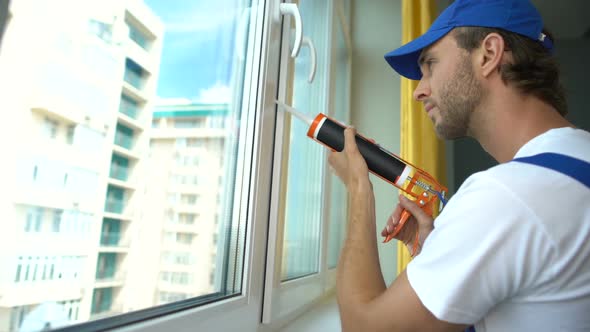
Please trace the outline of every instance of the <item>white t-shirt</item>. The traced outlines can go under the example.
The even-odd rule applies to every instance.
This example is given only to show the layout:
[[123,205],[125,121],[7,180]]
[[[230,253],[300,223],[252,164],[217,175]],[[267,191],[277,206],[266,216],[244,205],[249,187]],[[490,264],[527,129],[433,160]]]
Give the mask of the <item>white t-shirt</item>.
[[[508,162],[470,176],[435,221],[435,228],[426,240],[422,251],[407,267],[409,282],[425,306],[439,319],[455,323],[474,324],[477,332],[490,331],[590,331],[590,189],[579,182],[559,172],[543,167],[517,162]],[[520,149],[515,158],[550,152],[563,154],[590,162],[590,133],[579,129],[561,128],[551,130],[531,140]]]

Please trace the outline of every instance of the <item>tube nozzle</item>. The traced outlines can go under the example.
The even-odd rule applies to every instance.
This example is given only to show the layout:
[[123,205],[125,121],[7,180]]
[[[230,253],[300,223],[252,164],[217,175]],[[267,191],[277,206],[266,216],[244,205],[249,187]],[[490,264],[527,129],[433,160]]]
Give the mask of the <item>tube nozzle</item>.
[[306,123],[311,126],[312,122],[313,122],[313,118],[309,117],[306,115],[298,111],[294,108],[285,104],[285,103],[275,100],[276,104],[279,106],[278,108],[288,112]]

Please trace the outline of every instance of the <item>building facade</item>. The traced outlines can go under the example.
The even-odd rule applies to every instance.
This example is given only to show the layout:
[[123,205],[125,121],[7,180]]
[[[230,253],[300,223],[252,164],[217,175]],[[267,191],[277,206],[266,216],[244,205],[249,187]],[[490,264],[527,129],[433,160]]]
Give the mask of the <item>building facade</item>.
[[151,265],[143,267],[149,274],[156,277],[151,286],[154,291],[154,305],[195,297],[219,291],[220,275],[217,263],[223,250],[219,250],[223,235],[221,218],[225,216],[223,209],[223,190],[228,179],[224,174],[228,158],[228,131],[231,121],[228,104],[211,104],[186,103],[156,106],[153,116],[148,163],[145,204],[143,224],[150,225],[150,234],[146,234],[145,256],[160,258],[151,260]]
[[0,235],[0,331],[14,331],[64,325],[126,310],[120,298],[127,290],[131,276],[125,273],[134,256],[132,251],[133,231],[140,216],[135,212],[139,204],[136,191],[148,146],[147,130],[151,122],[151,104],[154,98],[159,65],[163,27],[159,19],[141,1],[80,1],[66,0],[44,1],[19,0],[11,2],[10,15],[0,55],[0,105],[9,120],[3,123],[2,140],[7,143],[1,175],[4,184],[0,207],[3,218],[3,230]]

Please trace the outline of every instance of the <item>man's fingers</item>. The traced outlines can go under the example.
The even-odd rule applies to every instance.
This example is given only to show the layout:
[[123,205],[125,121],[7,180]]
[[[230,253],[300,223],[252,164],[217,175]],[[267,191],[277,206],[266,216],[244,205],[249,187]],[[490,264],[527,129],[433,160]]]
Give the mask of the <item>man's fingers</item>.
[[357,151],[358,150],[355,139],[356,131],[354,127],[347,127],[344,132],[345,140],[345,145],[344,150],[351,152]]
[[418,222],[423,222],[429,220],[433,219],[432,218],[422,210],[418,204],[412,201],[406,197],[402,195],[400,195],[400,199],[399,201],[402,208],[407,210],[408,211],[416,218]]
[[336,160],[337,156],[336,153],[338,153],[333,151],[329,153],[328,158],[328,162],[331,167],[334,167],[335,163],[336,165]]
[[386,224],[382,232],[381,231],[382,236],[386,236],[393,231],[394,228],[399,222],[400,217],[403,209],[401,205],[397,203],[396,207],[388,219],[387,218]]
[[392,214],[387,220],[386,224],[384,228],[381,233],[382,236],[386,236],[390,234],[397,223],[394,214]]
[[402,212],[403,211],[403,207],[399,204],[397,204],[395,209],[394,210],[392,214],[393,220],[399,220]]

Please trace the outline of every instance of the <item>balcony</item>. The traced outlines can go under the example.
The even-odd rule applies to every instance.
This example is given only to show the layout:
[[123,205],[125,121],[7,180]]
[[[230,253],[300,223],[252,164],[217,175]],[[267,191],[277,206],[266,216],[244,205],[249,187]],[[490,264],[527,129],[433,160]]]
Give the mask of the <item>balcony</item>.
[[109,176],[114,179],[117,179],[123,181],[127,181],[129,177],[129,168],[125,166],[123,166],[116,164],[111,164],[111,166]]
[[130,243],[129,239],[126,237],[124,237],[122,232],[106,232],[101,233],[100,245],[103,247],[129,247]]
[[[106,270],[102,271],[97,271],[95,277],[96,283],[105,284],[110,283],[108,284],[115,283],[120,283],[124,282],[126,275],[127,274],[123,271],[119,271],[115,272],[114,270]],[[105,285],[105,287],[114,286],[112,285]],[[96,285],[95,287],[100,287],[100,285]]]
[[139,46],[143,49],[149,51],[151,45],[151,41],[141,32],[135,27],[133,25],[129,24],[128,23],[129,29],[129,38],[133,41]]
[[96,319],[98,318],[105,317],[123,312],[121,303],[115,300],[119,296],[120,290],[115,288],[110,287],[108,288],[104,288],[94,289],[93,294],[91,310],[92,319]]
[[105,211],[107,212],[121,214],[123,213],[125,206],[125,202],[124,200],[116,199],[109,199],[107,198],[105,202]]
[[124,80],[128,83],[134,87],[139,90],[143,90],[142,89],[144,85],[144,81],[143,77],[139,74],[129,70],[126,70],[124,76]]
[[111,304],[105,303],[105,304],[101,303],[96,305],[93,305],[91,313],[91,320],[96,320],[104,318],[107,318],[124,313],[123,306],[122,304],[117,304],[115,303]]
[[133,119],[137,120],[139,111],[139,109],[138,105],[124,99],[122,99],[119,108],[120,113],[122,113],[128,116]]
[[116,132],[115,139],[114,143],[119,146],[120,146],[129,150],[131,150],[133,146],[133,137],[132,135],[124,134],[120,132]]

